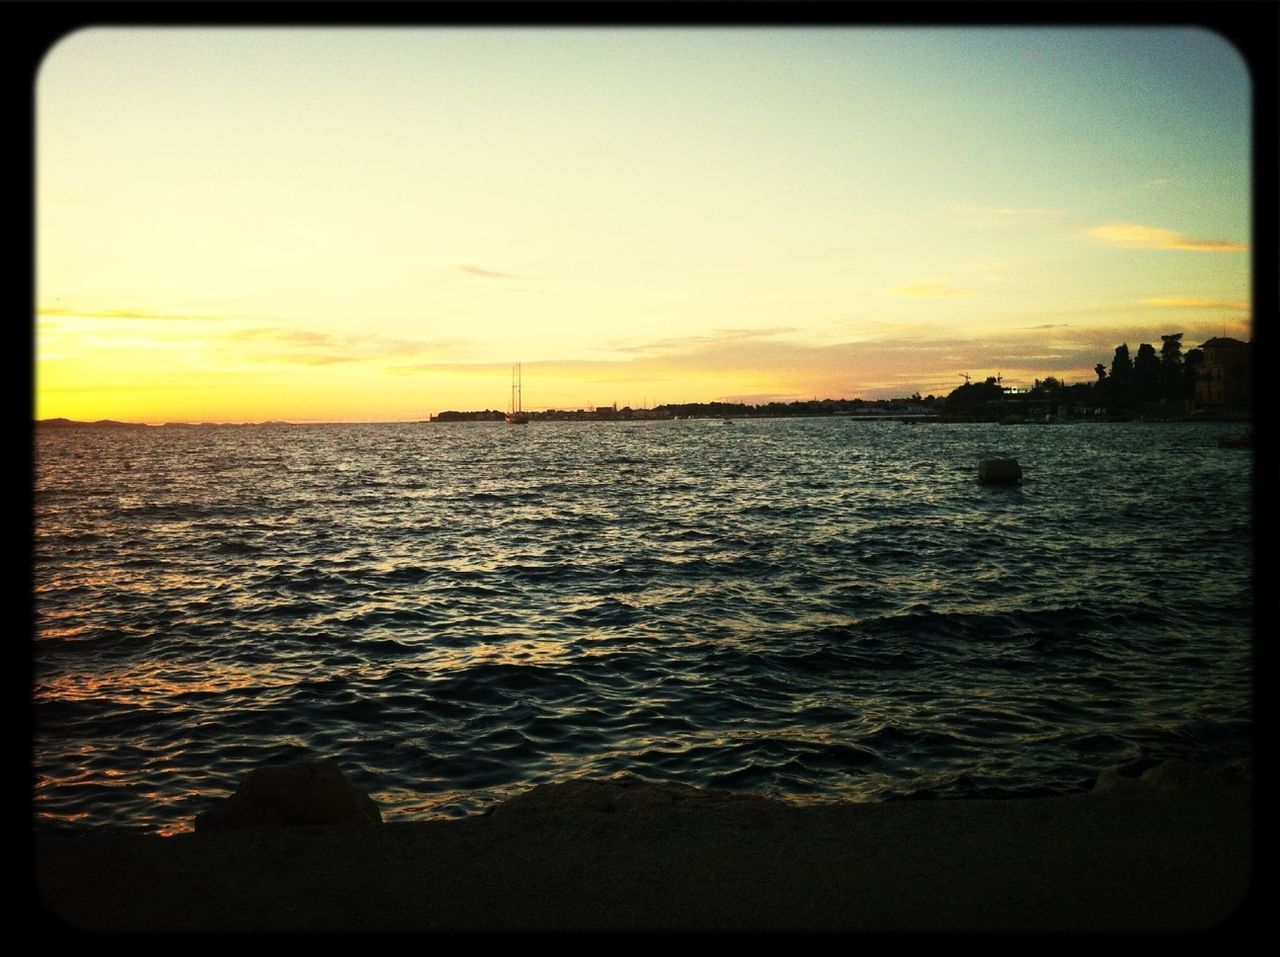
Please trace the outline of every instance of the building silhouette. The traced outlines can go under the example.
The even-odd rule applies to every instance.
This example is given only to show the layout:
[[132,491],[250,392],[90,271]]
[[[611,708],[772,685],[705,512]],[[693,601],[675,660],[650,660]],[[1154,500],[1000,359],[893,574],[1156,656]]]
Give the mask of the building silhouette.
[[1249,404],[1251,392],[1252,354],[1251,344],[1224,337],[1216,337],[1205,342],[1201,347],[1203,358],[1196,380],[1196,401],[1198,405],[1208,405],[1234,407],[1243,407]]

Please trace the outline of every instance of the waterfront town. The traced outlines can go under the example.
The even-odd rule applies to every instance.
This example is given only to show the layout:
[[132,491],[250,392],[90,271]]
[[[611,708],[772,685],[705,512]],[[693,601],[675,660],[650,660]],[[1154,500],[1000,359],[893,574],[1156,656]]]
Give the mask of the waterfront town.
[[[1117,347],[1109,365],[1095,365],[1095,380],[1069,384],[1050,376],[1027,387],[1006,386],[998,373],[979,379],[961,374],[966,381],[946,396],[920,395],[891,399],[813,399],[755,405],[727,401],[664,404],[649,408],[620,407],[613,401],[579,409],[521,410],[521,415],[531,421],[627,421],[696,418],[749,418],[836,415],[873,418],[884,416],[911,421],[979,421],[1007,423],[1131,419],[1248,421],[1252,391],[1252,343],[1217,336],[1183,354],[1181,332],[1162,336],[1160,349],[1143,342],[1132,356],[1126,343]],[[501,410],[445,411],[430,417],[432,422],[503,421],[507,413]]]

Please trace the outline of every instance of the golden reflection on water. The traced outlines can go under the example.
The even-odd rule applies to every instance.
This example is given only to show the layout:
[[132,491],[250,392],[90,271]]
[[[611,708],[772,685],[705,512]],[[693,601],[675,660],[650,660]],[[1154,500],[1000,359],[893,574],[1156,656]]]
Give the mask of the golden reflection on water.
[[96,674],[80,672],[44,680],[38,683],[34,692],[34,701],[74,701],[85,700],[108,701],[120,704],[139,704],[151,700],[165,700],[191,693],[220,694],[250,687],[263,688],[279,687],[296,683],[296,675],[223,664],[199,673],[185,668],[180,674],[168,673],[151,665],[139,665],[111,670]]
[[[64,627],[55,627],[45,626],[40,628],[39,638],[55,640],[60,639],[73,639],[88,633],[96,633],[100,626],[95,623],[86,623],[82,622],[77,624],[71,624]],[[64,614],[63,617],[72,617]],[[74,617],[79,619],[78,615]]]
[[[136,773],[132,770],[116,767],[94,769],[87,766],[93,757],[106,749],[84,743],[74,750],[81,759],[73,769],[61,774],[40,773],[34,789],[35,821],[63,826],[89,820],[90,814],[86,811],[69,811],[64,808],[53,811],[42,810],[42,803],[69,788],[93,786],[115,790],[123,794],[128,791],[129,783]],[[146,799],[155,808],[192,806],[210,797],[210,793],[188,789],[166,793],[156,789],[132,793],[129,797]],[[194,831],[193,818],[188,815],[180,815],[150,832],[164,838]],[[161,820],[172,815],[160,814]],[[164,774],[162,769],[154,773]]]
[[531,665],[548,666],[567,663],[572,658],[564,641],[523,639],[518,641],[483,643],[464,649],[457,650],[443,658],[444,671],[460,670],[477,665]]
[[[141,796],[156,806],[178,806],[182,804],[193,806],[193,801],[207,801],[212,795],[207,792],[199,792],[187,789],[175,794],[166,794],[156,791],[143,792]],[[194,832],[194,816],[184,815],[157,826],[151,833],[161,837],[171,837],[176,835]]]

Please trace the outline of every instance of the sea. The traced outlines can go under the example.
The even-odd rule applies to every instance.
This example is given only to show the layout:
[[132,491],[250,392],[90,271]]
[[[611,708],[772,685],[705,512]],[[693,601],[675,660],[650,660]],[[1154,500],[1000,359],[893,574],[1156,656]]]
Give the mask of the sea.
[[[118,828],[173,835],[258,765],[332,756],[392,821],[470,816],[536,784],[580,778],[668,781],[802,802],[1049,795],[1084,790],[1108,767],[1135,773],[1168,757],[1221,765],[1251,753],[1254,595],[1253,451],[1219,446],[1218,437],[1241,427],[1214,423],[919,424],[834,417],[666,421],[36,428],[34,439],[34,632],[31,644],[34,823],[50,830]],[[978,484],[980,459],[1015,456],[1025,476],[1016,488]]]

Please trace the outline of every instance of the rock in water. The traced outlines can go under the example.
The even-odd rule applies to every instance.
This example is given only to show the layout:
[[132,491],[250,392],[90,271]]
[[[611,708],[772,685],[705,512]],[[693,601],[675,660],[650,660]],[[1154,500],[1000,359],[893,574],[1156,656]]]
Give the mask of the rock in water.
[[1119,768],[1105,770],[1098,778],[1093,788],[1094,792],[1116,791],[1126,793],[1142,793],[1197,790],[1206,790],[1216,788],[1248,787],[1252,780],[1252,760],[1238,761],[1223,767],[1211,768],[1195,765],[1177,758],[1170,758],[1144,771],[1137,777],[1124,776]]
[[1018,484],[1022,478],[1022,470],[1016,459],[1009,458],[980,459],[978,473],[978,479],[981,484]]
[[370,826],[382,823],[380,810],[374,800],[349,782],[334,759],[319,759],[284,766],[255,768],[241,782],[235,793],[194,818],[196,832],[234,828],[309,825],[349,826]]

